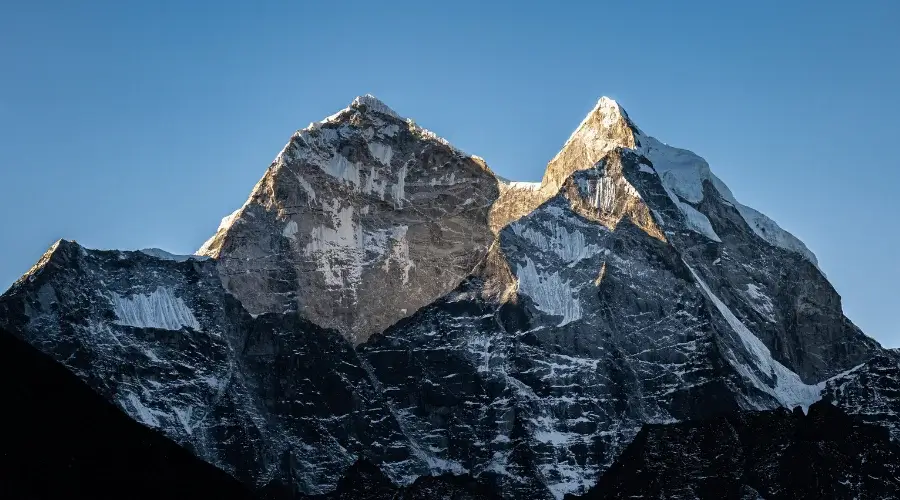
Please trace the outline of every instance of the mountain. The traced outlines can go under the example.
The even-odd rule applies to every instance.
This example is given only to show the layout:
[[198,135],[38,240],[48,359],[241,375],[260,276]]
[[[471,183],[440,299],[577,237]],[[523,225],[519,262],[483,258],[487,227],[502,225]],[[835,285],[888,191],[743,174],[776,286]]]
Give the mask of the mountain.
[[367,95],[338,113],[295,133],[242,205],[194,256],[174,256],[158,250],[101,252],[61,239],[0,298],[0,325],[63,364],[108,401],[255,489],[286,489],[311,495],[330,494],[359,459],[375,465],[391,482],[406,487],[431,476],[468,475],[508,498],[555,498],[587,492],[647,424],[662,425],[740,412],[810,407],[821,398],[864,421],[900,433],[900,356],[866,336],[842,314],[840,298],[804,244],[760,213],[739,203],[699,155],[666,145],[643,132],[616,102],[602,97],[550,163],[540,184],[499,179],[480,158],[468,155]]
[[816,402],[805,416],[799,409],[791,413],[784,409],[723,416],[705,421],[645,426],[616,462],[583,499],[644,498],[692,499],[816,499],[897,498],[900,494],[900,445],[890,440],[887,431],[883,428],[859,422],[827,403]]

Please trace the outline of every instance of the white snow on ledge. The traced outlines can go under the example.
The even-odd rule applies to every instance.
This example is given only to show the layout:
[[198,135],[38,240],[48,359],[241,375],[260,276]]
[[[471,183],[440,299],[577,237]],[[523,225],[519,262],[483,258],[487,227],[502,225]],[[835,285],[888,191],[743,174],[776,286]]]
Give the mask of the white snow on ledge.
[[509,188],[515,189],[535,191],[539,190],[541,186],[541,182],[535,182],[513,181],[509,181],[505,184],[507,184]]
[[190,309],[181,298],[176,297],[172,289],[168,287],[159,287],[149,295],[140,294],[124,297],[114,292],[111,295],[113,309],[118,319],[115,323],[120,325],[144,328],[155,328],[178,331],[187,326],[199,332],[200,326]]
[[396,112],[375,96],[371,94],[364,94],[366,95],[356,97],[352,102],[351,107],[358,107],[361,105],[372,111],[393,117],[399,119],[403,119]]
[[692,203],[699,203],[704,198],[703,181],[709,181],[725,202],[733,205],[756,236],[774,246],[782,248],[800,255],[817,267],[818,262],[815,256],[801,240],[782,228],[773,220],[754,209],[739,203],[725,183],[713,174],[707,162],[701,157],[690,151],[669,146],[650,136],[639,133],[637,138],[641,145],[637,151],[649,158],[665,189],[676,204],[685,214],[691,224],[697,222],[701,224],[691,228],[711,237],[703,221],[689,210],[690,205],[682,204],[679,199]]
[[195,255],[182,255],[174,254],[158,248],[147,248],[139,250],[142,253],[163,260],[169,260],[179,262],[184,262],[188,260],[194,260],[201,261],[208,260],[209,256]]

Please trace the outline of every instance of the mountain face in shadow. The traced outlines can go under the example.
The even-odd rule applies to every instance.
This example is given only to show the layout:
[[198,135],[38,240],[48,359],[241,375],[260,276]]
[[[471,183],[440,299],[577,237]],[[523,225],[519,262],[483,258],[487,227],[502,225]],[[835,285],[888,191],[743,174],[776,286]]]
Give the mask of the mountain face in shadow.
[[782,409],[763,412],[741,413],[700,421],[665,425],[646,425],[593,489],[583,496],[566,496],[568,500],[583,499],[656,498],[679,499],[824,499],[883,499],[900,497],[900,446],[890,440],[887,429],[863,423],[826,402],[817,402],[805,414],[798,408],[792,412]]
[[197,499],[250,500],[255,496],[231,476],[198,458],[159,433],[134,421],[91,389],[64,367],[25,343],[4,332],[0,332],[0,399],[3,403],[4,420],[0,435],[0,498],[31,500],[68,498]]

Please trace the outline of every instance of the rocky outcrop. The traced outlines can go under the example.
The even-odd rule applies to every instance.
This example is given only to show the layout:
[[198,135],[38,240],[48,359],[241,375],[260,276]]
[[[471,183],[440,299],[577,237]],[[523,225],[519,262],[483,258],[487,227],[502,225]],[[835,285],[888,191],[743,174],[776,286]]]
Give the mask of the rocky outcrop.
[[887,428],[895,441],[900,444],[900,350],[891,349],[879,352],[867,361],[831,378],[824,384],[823,399],[831,402],[861,421]]
[[244,206],[224,220],[216,235],[197,252],[217,259],[225,288],[241,301],[250,314],[297,312],[322,327],[334,328],[357,344],[453,289],[482,260],[493,238],[488,228],[488,211],[498,196],[498,182],[482,160],[464,154],[430,132],[404,120],[373,96],[363,96],[335,115],[297,132],[270,166]]
[[491,208],[490,217],[490,228],[496,233],[509,223],[531,212],[546,199],[541,190],[541,184],[533,182],[511,182],[500,178],[500,189],[498,198]]
[[587,491],[646,424],[667,424],[735,412],[807,407],[823,397],[874,424],[896,426],[895,354],[881,348],[842,315],[840,299],[802,243],[761,214],[740,204],[698,155],[663,144],[642,132],[614,101],[602,98],[550,164],[541,185],[498,180],[480,159],[462,153],[370,97],[360,97],[348,108],[295,134],[241,208],[226,220],[197,256],[173,256],[158,252],[95,251],[62,240],[0,299],[0,324],[61,362],[112,403],[255,488],[272,487],[311,495],[330,494],[358,458],[375,465],[394,484],[408,486],[433,475],[471,476],[508,498],[556,498]]
[[712,499],[724,498],[743,499],[886,499],[900,497],[900,446],[891,442],[883,428],[858,422],[831,405],[822,402],[812,405],[806,415],[798,409],[792,413],[782,409],[764,412],[724,416],[704,421],[645,426],[616,462],[587,495],[570,499],[619,499],[623,498]]

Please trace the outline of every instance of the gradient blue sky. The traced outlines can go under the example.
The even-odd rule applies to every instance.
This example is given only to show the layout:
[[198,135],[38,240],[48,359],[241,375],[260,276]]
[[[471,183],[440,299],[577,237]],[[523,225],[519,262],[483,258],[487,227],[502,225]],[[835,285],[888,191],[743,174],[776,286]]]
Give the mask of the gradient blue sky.
[[767,214],[807,243],[842,297],[848,317],[885,345],[900,346],[900,200],[900,163],[895,146],[900,138],[900,2],[704,2],[543,2],[379,2],[75,1],[3,2],[0,13],[0,289],[26,271],[56,238],[75,239],[89,247],[130,249],[156,246],[178,253],[192,253],[216,228],[221,217],[238,207],[293,131],[346,106],[357,94],[370,93],[469,152],[482,156],[499,175],[518,180],[539,180],[547,163],[601,94],[617,99],[645,132],[706,157],[739,200]]

